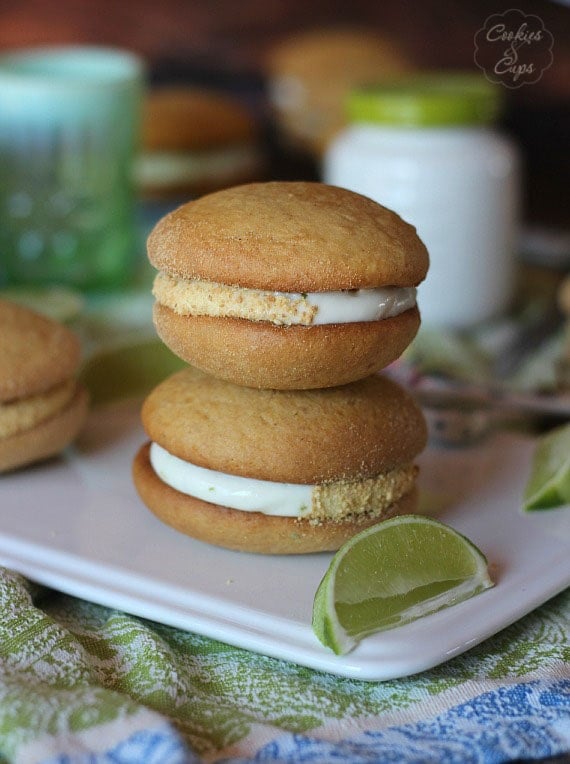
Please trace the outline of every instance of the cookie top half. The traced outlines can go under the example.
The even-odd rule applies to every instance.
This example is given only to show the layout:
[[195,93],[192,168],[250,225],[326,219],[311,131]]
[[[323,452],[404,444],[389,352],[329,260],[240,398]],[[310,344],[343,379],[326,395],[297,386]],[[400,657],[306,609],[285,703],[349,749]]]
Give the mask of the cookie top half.
[[401,219],[397,214],[364,196],[341,188],[320,183],[275,181],[242,185],[210,194],[183,205],[160,219],[148,238],[148,257],[154,267],[180,279],[196,279],[256,289],[295,292],[331,291],[391,286],[414,287],[425,278],[428,266],[428,253],[414,227]]
[[256,390],[235,385],[212,377],[191,366],[168,378],[152,391],[143,405],[142,421],[149,438],[177,457],[203,467],[235,475],[279,482],[311,484],[330,481],[365,479],[408,463],[425,447],[426,428],[422,413],[410,395],[398,385],[387,378],[377,375],[340,387],[317,390],[290,391]]
[[78,338],[67,328],[57,322],[8,300],[0,299],[0,402],[5,402],[40,394],[70,378],[76,371],[80,358],[80,344]]
[[240,104],[228,97],[217,92],[195,87],[177,86],[157,88],[148,92],[143,111],[142,144],[146,151],[199,151],[229,145],[251,142],[255,137],[255,125],[253,119]]

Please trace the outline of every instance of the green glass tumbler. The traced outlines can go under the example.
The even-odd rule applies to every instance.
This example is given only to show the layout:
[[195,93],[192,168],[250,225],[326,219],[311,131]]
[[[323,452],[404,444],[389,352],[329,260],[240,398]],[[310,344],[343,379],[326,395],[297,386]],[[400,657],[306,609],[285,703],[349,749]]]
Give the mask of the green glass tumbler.
[[88,46],[19,50],[0,56],[0,284],[34,285],[59,284],[87,291],[115,289],[127,284],[134,268],[137,243],[133,167],[138,144],[145,67],[139,58],[127,51]]

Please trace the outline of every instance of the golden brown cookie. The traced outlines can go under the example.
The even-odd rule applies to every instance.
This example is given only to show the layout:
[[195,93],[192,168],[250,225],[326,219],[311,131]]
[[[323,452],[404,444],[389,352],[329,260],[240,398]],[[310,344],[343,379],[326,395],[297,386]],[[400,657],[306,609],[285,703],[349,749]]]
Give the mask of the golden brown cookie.
[[237,101],[221,93],[197,87],[170,86],[150,89],[144,102],[141,150],[136,166],[136,178],[141,193],[147,197],[188,197],[237,183],[251,181],[261,176],[262,164],[256,125],[252,115]]
[[156,298],[155,323],[161,339],[184,360],[224,379],[252,387],[286,389],[336,386],[379,370],[398,357],[416,335],[420,318],[415,302],[415,286],[424,279],[428,266],[428,254],[414,228],[394,213],[360,194],[320,183],[272,182],[240,186],[210,194],[180,207],[160,220],[148,238],[148,257],[159,273],[153,289]]
[[87,411],[87,394],[76,382],[75,376],[80,360],[80,345],[76,336],[64,326],[48,318],[9,301],[0,299],[0,418],[0,473],[55,455],[74,439],[82,425]]
[[360,529],[393,514],[415,510],[415,457],[424,448],[427,436],[423,415],[409,394],[389,379],[376,375],[341,387],[300,391],[255,390],[230,384],[190,367],[166,379],[147,397],[142,410],[143,425],[151,443],[142,447],[134,461],[134,481],[141,498],[157,516],[183,533],[229,548],[268,553],[299,553],[334,549]]
[[0,403],[43,393],[66,381],[76,371],[80,358],[80,345],[78,339],[70,330],[46,317],[5,299],[0,299],[0,396]]

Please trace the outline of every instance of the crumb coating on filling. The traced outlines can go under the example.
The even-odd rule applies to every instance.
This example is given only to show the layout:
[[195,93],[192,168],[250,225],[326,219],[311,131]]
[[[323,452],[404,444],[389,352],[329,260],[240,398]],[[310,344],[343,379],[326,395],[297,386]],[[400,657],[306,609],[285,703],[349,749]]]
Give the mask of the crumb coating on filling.
[[208,281],[178,279],[160,271],[155,278],[152,292],[157,301],[180,315],[203,315],[215,317],[241,318],[253,321],[268,321],[277,325],[290,325],[294,324],[311,325],[317,312],[317,307],[310,305],[302,295],[287,296],[273,292],[232,286]]
[[360,481],[341,481],[315,486],[312,493],[312,501],[309,514],[302,516],[316,524],[326,521],[345,521],[365,514],[371,516],[382,516],[388,508],[413,489],[418,470],[417,466],[409,464],[371,478]]

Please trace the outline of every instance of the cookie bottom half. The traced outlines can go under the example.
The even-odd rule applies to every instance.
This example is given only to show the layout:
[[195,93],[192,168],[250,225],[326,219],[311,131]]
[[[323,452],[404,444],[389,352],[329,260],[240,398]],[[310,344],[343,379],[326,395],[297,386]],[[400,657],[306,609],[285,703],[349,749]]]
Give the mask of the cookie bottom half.
[[310,326],[277,326],[268,322],[256,322],[238,318],[180,315],[159,303],[155,303],[154,320],[159,336],[172,351],[185,361],[217,377],[236,384],[256,388],[283,389],[314,389],[342,385],[365,377],[385,367],[399,357],[416,335],[420,324],[420,315],[416,306],[397,316],[376,321]]
[[0,439],[0,473],[12,470],[52,457],[60,452],[75,439],[84,423],[88,409],[88,395],[84,387],[78,386],[73,398],[65,408],[35,426],[8,437]]

